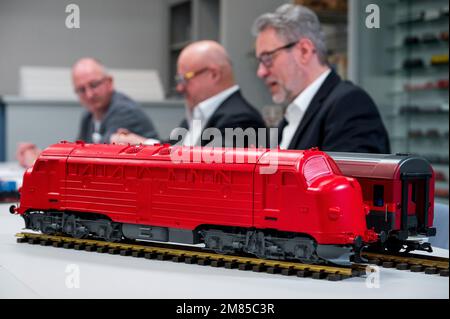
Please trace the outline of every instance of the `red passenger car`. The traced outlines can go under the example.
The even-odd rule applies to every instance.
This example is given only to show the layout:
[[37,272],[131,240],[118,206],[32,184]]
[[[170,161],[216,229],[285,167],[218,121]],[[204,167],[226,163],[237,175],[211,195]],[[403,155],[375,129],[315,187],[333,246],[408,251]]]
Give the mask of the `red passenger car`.
[[360,185],[354,178],[343,176],[333,160],[326,154],[317,150],[299,151],[189,148],[164,145],[147,146],[92,145],[81,143],[63,143],[50,146],[43,152],[32,168],[25,173],[21,194],[20,206],[10,210],[23,216],[27,228],[50,234],[62,233],[77,237],[89,237],[115,241],[130,239],[177,242],[190,244],[205,243],[206,248],[225,253],[244,251],[264,258],[293,259],[314,263],[321,259],[321,248],[334,247],[353,247],[357,255],[364,244],[375,242],[379,238],[374,231],[367,228],[366,221],[368,210],[364,203]]
[[411,237],[426,237],[435,236],[437,230],[433,227],[434,209],[434,196],[435,174],[429,162],[423,158],[418,156],[402,154],[393,155],[354,154],[346,153],[328,153],[335,161],[344,175],[356,178],[362,187],[364,200],[370,211],[367,217],[367,228],[374,229],[378,233],[386,233],[387,239],[382,246],[392,251],[398,251],[402,249],[431,251],[431,247],[427,242],[422,243],[420,239],[410,240]]

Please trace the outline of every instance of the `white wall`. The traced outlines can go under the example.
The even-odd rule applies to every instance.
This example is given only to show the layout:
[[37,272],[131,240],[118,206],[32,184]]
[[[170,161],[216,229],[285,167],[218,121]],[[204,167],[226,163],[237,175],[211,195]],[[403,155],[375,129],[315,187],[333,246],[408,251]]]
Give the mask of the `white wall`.
[[[166,53],[167,31],[167,13],[165,0],[110,0],[106,1],[80,0],[0,0],[0,95],[14,95],[18,93],[19,69],[20,65],[61,66],[70,66],[79,58],[85,56],[95,56],[111,68],[154,69],[159,71],[165,85],[167,78],[167,57]],[[80,29],[66,29],[65,22],[67,15],[64,8],[71,3],[79,4],[80,11]]]
[[[173,0],[0,0],[0,96],[12,96],[19,94],[19,70],[22,65],[35,66],[68,67],[81,57],[88,56],[98,57],[106,66],[115,69],[155,69],[159,71],[166,93],[168,88],[169,70],[168,42],[169,16],[168,6]],[[256,75],[257,64],[254,55],[254,38],[251,33],[252,24],[259,15],[273,10],[288,0],[221,0],[220,9],[220,40],[228,50],[234,63],[237,80],[250,102],[259,109],[272,103],[268,90]],[[42,129],[42,144],[48,140],[75,136],[78,128],[78,118],[66,112],[68,108],[42,107],[34,108],[47,123],[59,123],[54,131]],[[182,114],[174,119],[172,110],[167,111],[161,107],[151,114],[159,129],[161,135],[165,136],[168,130],[181,120]],[[68,13],[64,12],[69,3],[76,3],[80,9],[80,29],[68,29],[65,24]],[[17,117],[8,116],[6,127],[20,129],[22,139],[32,136],[34,131],[30,125],[23,124]],[[8,129],[7,141],[16,137],[17,133]],[[30,121],[36,120],[28,113],[22,113]],[[10,143],[8,154],[12,155],[13,143]],[[20,112],[21,108],[15,104],[16,110]]]
[[246,98],[256,107],[261,108],[267,105],[271,105],[272,101],[267,89],[261,80],[256,76],[257,64],[254,49],[255,39],[251,33],[251,28],[255,19],[262,14],[268,12],[273,12],[279,5],[289,2],[285,0],[222,0],[221,7],[221,41],[228,51],[233,62],[237,80],[241,87]]

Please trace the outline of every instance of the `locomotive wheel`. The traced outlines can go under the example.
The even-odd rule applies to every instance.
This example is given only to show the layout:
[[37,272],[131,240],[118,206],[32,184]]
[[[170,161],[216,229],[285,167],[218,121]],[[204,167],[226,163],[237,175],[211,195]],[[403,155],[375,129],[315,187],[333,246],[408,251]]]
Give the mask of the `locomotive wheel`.
[[123,236],[122,230],[121,228],[121,224],[115,223],[110,223],[104,239],[109,242],[118,242],[122,240]]
[[317,263],[321,262],[321,258],[317,254],[317,244],[313,239],[299,235],[300,236],[283,236],[283,234],[272,233],[261,230],[250,230],[237,232],[215,229],[210,229],[201,231],[206,248],[221,254],[245,253],[250,254],[262,259],[269,259],[280,260],[289,259],[299,261],[305,263]]
[[84,226],[80,224],[77,224],[77,226],[74,230],[72,234],[73,237],[79,239],[85,238],[89,234],[89,230]]
[[52,225],[47,225],[44,221],[40,221],[40,227],[39,225],[40,231],[44,234],[49,235],[53,235],[57,232],[50,226]]

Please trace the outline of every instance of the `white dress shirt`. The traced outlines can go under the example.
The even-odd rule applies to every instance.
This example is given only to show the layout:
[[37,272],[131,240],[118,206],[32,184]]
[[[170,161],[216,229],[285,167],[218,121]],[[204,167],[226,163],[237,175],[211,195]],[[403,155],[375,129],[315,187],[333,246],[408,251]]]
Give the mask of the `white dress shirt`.
[[101,121],[96,120],[95,119],[93,123],[94,127],[94,130],[92,134],[92,143],[97,144],[101,142],[102,136],[100,133],[101,123]]
[[328,76],[331,72],[331,70],[328,70],[323,73],[312,83],[304,90],[300,94],[288,107],[284,116],[288,124],[284,129],[282,133],[282,139],[280,145],[280,149],[288,149],[289,146],[295,134],[297,129],[303,118],[311,102]]
[[201,145],[201,135],[203,130],[211,117],[214,113],[226,99],[239,90],[239,86],[235,85],[208,99],[200,103],[194,107],[192,112],[186,112],[187,122],[188,122],[189,130],[185,136],[183,140],[183,145],[188,146]]
[[[235,85],[208,99],[203,101],[193,108],[192,112],[186,108],[186,117],[188,124],[189,130],[184,137],[183,142],[183,146],[188,146],[201,145],[201,135],[204,128],[211,117],[224,101],[240,89],[238,85]],[[152,145],[160,143],[160,141],[155,139],[148,139],[143,143],[146,145]]]

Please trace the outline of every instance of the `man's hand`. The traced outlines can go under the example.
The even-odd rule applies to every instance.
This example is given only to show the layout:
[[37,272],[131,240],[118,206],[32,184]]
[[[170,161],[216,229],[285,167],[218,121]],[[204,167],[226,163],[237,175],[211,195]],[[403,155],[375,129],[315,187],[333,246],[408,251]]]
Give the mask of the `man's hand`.
[[120,128],[112,136],[111,134],[110,143],[123,144],[133,144],[131,145],[142,144],[151,145],[157,143],[159,143],[159,141],[152,139],[148,139],[146,138],[133,133],[126,129]]
[[32,166],[41,153],[42,151],[34,144],[26,142],[22,142],[24,143],[19,143],[16,153],[16,158],[21,166],[25,168],[28,168]]

